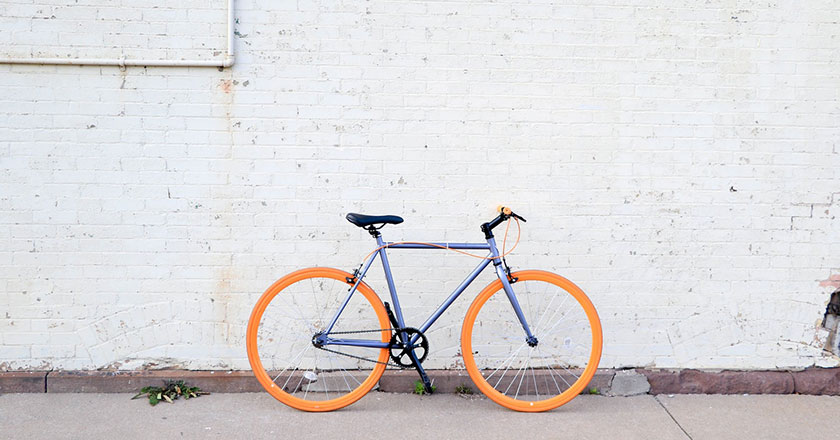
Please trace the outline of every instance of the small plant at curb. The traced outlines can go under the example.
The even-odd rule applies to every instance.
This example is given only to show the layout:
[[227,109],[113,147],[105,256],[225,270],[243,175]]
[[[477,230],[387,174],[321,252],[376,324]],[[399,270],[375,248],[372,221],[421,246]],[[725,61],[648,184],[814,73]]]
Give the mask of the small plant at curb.
[[183,396],[185,400],[203,395],[211,393],[201,391],[199,387],[191,386],[186,385],[183,380],[178,381],[165,381],[165,386],[161,387],[147,386],[142,388],[139,393],[132,398],[132,400],[147,395],[151,406],[153,406],[162,401],[172,403],[179,398]]
[[471,387],[461,384],[463,385],[457,385],[455,389],[456,393],[464,395],[472,395],[473,391]]
[[[422,381],[418,380],[415,383],[414,393],[418,395],[421,395],[428,394]],[[431,387],[432,392],[434,392],[435,391],[437,387],[433,384]]]
[[600,392],[597,387],[591,387],[588,392],[588,394],[593,395],[599,395],[600,393]]

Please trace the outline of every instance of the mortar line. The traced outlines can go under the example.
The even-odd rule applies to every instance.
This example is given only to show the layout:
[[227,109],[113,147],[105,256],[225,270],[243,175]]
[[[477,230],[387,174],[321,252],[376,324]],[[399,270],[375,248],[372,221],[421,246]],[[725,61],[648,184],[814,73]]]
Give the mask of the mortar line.
[[672,420],[680,429],[685,435],[689,440],[694,440],[675,418],[671,413],[666,406],[665,407],[659,399],[658,395],[653,395],[654,398],[660,406],[661,407],[662,407]]

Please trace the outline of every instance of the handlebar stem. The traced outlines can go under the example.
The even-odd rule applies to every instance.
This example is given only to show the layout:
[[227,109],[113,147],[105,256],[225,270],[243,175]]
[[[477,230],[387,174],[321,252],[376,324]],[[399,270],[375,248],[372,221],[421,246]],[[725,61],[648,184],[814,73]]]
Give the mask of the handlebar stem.
[[502,213],[494,219],[489,222],[483,223],[481,226],[481,231],[484,232],[486,239],[490,239],[494,237],[492,230],[504,221],[508,219],[511,216]]
[[494,237],[492,230],[493,229],[503,222],[513,217],[523,221],[523,222],[527,221],[525,219],[513,212],[508,209],[509,213],[505,213],[505,209],[502,207],[500,214],[495,218],[489,222],[483,223],[481,226],[481,231],[484,232],[486,239],[490,239]]

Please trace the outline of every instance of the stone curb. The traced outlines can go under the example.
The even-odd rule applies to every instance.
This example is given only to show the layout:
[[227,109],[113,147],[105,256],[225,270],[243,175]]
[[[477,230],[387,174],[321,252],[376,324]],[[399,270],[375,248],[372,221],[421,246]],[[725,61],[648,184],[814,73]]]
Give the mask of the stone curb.
[[[18,371],[0,372],[0,393],[41,393],[45,392],[62,393],[122,393],[137,392],[142,386],[155,385],[166,380],[184,380],[206,391],[218,393],[239,392],[262,392],[263,390],[250,371],[149,370],[145,371]],[[650,383],[650,394],[783,394],[840,395],[840,368],[810,368],[799,371],[747,371],[669,370],[637,369]],[[476,392],[474,385],[465,370],[430,370],[429,374],[439,392],[452,393],[460,386],[470,387]],[[381,379],[378,389],[388,392],[413,392],[417,374],[412,370],[388,370]],[[587,389],[596,388],[600,394],[608,394],[617,370],[604,369],[597,372]]]
[[[263,389],[254,377],[251,371],[203,371],[181,370],[150,370],[146,371],[63,371],[41,372],[0,372],[0,393],[128,393],[137,391],[144,386],[161,384],[168,380],[183,380],[204,390],[212,393],[243,392],[262,392]],[[429,370],[429,375],[438,392],[455,393],[458,387],[465,386],[477,391],[469,376],[465,370]],[[410,393],[414,391],[418,373],[412,370],[388,370],[380,380],[379,391]],[[600,392],[608,389],[615,373],[611,369],[597,372],[586,389],[595,388]]]
[[48,372],[44,371],[22,371],[16,372],[0,372],[0,393],[44,393],[46,390],[46,376]]
[[[456,393],[458,388],[464,386],[469,388],[475,393],[479,393],[466,370],[429,370],[427,372],[435,387],[437,392]],[[385,392],[410,393],[414,391],[416,382],[420,378],[414,370],[402,370],[386,371],[379,383],[379,390]],[[594,387],[600,392],[608,389],[615,373],[611,370],[603,370],[597,372],[587,387],[587,391]]]
[[691,370],[638,370],[647,377],[651,387],[650,394],[793,394],[820,395],[840,395],[840,368],[814,368],[797,371],[713,371]]
[[641,370],[640,372],[646,376],[651,386],[650,393],[655,394],[790,394],[795,391],[794,380],[791,372],[784,371],[725,371],[715,372],[696,370],[669,371],[661,370]]
[[49,372],[46,378],[47,392],[54,393],[120,393],[137,392],[140,388],[150,385],[162,385],[165,380],[182,380],[205,391],[218,393],[237,392],[258,392],[263,390],[250,371],[201,371],[179,370],[152,370],[150,371],[111,372],[95,371],[69,371]]
[[[467,386],[474,390],[475,387],[466,370],[438,370],[440,371],[429,370],[427,372],[437,392],[454,393],[456,388],[460,386]],[[393,371],[386,371],[380,379],[379,384],[379,390],[386,392],[409,393],[414,392],[415,388],[415,381],[419,380],[419,376],[415,370],[395,370]]]
[[840,395],[840,368],[811,368],[805,370],[792,373],[796,393],[802,394],[819,395]]

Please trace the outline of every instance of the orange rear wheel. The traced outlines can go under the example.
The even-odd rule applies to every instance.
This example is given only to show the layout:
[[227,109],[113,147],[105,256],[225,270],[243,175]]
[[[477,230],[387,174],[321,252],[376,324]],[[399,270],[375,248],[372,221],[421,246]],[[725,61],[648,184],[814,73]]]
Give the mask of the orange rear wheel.
[[[346,280],[352,274],[332,268],[309,268],[290,273],[270,286],[257,302],[249,319],[246,336],[248,357],[253,371],[260,384],[275,398],[292,407],[307,411],[331,411],[354,403],[374,387],[383,373],[389,356],[387,349],[328,345],[323,348],[342,352],[352,356],[345,356],[314,346],[313,337],[324,330],[345,299],[350,287]],[[385,309],[380,299],[366,283],[361,282],[337,321],[332,331],[336,338],[342,332],[367,330],[364,332],[340,335],[349,339],[366,339],[386,342],[390,341],[390,331],[377,329],[389,329],[390,325]],[[376,359],[378,364],[358,358]]]
[[536,341],[526,341],[526,335],[499,280],[493,282],[480,292],[468,310],[462,327],[461,346],[466,368],[472,380],[481,391],[498,404],[517,411],[536,412],[550,410],[566,403],[581,393],[596,372],[602,349],[602,331],[599,318],[594,306],[582,290],[566,278],[549,272],[530,270],[511,274],[519,280],[511,285]]

